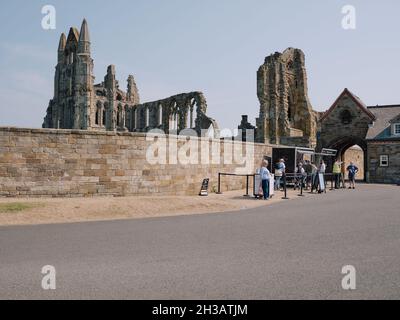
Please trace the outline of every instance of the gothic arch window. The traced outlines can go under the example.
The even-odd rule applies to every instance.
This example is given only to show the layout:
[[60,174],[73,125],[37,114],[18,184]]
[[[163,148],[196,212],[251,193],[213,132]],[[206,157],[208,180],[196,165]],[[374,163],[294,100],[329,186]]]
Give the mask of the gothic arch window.
[[191,124],[190,128],[194,128],[196,126],[197,118],[197,103],[195,99],[194,98],[191,100],[190,109],[190,124]]
[[122,95],[118,93],[116,99],[118,101],[122,101]]
[[117,115],[117,126],[120,126],[121,128],[122,124],[122,106],[120,105],[118,106]]
[[146,121],[145,122],[145,126],[146,128],[150,126],[150,110],[148,106],[145,111],[145,117]]
[[127,105],[125,105],[124,110],[124,117],[125,121],[124,126],[126,127],[130,127],[130,121],[131,123],[130,117],[129,106]]
[[158,124],[160,127],[163,123],[163,108],[162,104],[159,104],[158,113]]
[[133,120],[133,128],[136,129],[138,128],[138,112],[137,108],[135,108],[133,114],[134,119]]
[[106,126],[106,112],[105,108],[103,108],[102,113],[102,125],[105,126]]
[[96,106],[95,123],[96,125],[100,125],[102,123],[101,118],[103,114],[102,110],[103,108],[101,102],[98,102]]

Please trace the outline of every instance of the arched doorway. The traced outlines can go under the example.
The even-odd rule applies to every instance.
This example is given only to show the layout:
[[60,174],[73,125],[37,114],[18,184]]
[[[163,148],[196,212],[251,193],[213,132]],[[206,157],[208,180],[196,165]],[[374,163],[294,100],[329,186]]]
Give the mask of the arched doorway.
[[[342,137],[337,139],[329,144],[329,148],[334,149],[338,151],[337,155],[337,159],[338,159],[345,164],[341,166],[344,171],[348,165],[352,162],[360,169],[360,174],[358,177],[359,180],[367,181],[367,174],[368,170],[367,165],[367,144],[365,139],[361,139],[356,137]],[[330,163],[329,166],[333,165],[333,163]]]

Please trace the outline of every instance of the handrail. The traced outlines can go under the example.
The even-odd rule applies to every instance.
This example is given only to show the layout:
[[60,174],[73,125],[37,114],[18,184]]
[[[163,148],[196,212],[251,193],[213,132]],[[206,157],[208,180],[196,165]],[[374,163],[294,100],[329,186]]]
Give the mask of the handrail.
[[246,194],[243,196],[248,197],[249,195],[249,177],[253,177],[253,179],[255,178],[255,174],[242,174],[224,173],[218,173],[218,190],[217,194],[222,194],[221,187],[221,176],[233,176],[246,177]]

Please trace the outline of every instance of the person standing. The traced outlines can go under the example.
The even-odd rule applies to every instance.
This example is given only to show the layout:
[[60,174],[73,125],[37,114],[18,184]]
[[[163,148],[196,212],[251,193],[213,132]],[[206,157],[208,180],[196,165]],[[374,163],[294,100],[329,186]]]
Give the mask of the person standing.
[[335,189],[339,189],[340,187],[341,174],[342,170],[341,168],[342,162],[341,162],[337,159],[333,165],[333,170],[332,172],[334,176],[335,184]]
[[318,173],[325,174],[326,170],[326,165],[324,161],[325,160],[321,160],[318,170]]
[[318,170],[317,166],[313,163],[311,163],[311,192],[313,192],[313,190],[318,190]]
[[355,189],[355,184],[356,176],[359,170],[357,166],[355,166],[353,162],[350,162],[350,164],[347,168],[349,181],[350,184],[349,189]]
[[281,180],[285,172],[285,166],[284,161],[285,160],[281,159],[276,163],[275,168],[275,184],[274,189],[277,191],[279,191],[281,186]]
[[[317,177],[319,188],[318,193],[322,193],[324,189],[325,191],[326,186],[325,177],[326,169],[326,165],[324,161],[325,160],[321,160],[318,168],[318,172]],[[322,174],[324,177],[323,182],[324,180],[325,186],[322,186],[320,185],[319,174]]]
[[306,173],[306,184],[305,188],[308,189],[311,187],[311,183],[312,167],[311,163],[308,159],[307,161],[306,159],[304,169]]
[[294,189],[296,190],[297,186],[298,186],[300,190],[305,185],[306,177],[307,176],[305,171],[301,162],[299,162],[299,163],[295,170],[295,181],[296,181]]
[[264,200],[269,200],[270,195],[269,193],[269,189],[270,175],[270,171],[268,170],[268,166],[269,164],[267,160],[263,160],[261,165],[260,172],[263,194]]

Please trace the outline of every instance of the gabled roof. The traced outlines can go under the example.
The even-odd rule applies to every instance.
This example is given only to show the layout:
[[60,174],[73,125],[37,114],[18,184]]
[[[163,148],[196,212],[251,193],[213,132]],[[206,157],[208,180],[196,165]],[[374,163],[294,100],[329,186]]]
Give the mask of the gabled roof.
[[373,122],[376,118],[374,114],[368,110],[367,106],[363,103],[361,99],[346,88],[345,88],[343,92],[341,94],[335,101],[331,107],[325,113],[321,118],[320,121],[323,121],[336,107],[339,101],[345,96],[349,96],[362,111],[369,116]]
[[384,106],[374,106],[368,107],[368,110],[374,114],[376,118],[373,124],[374,125],[369,128],[366,139],[373,139],[378,140],[395,138],[391,134],[390,125],[392,120],[399,119],[400,121],[400,105],[386,105]]
[[390,120],[389,123],[393,124],[394,123],[400,122],[400,107],[399,109],[399,114]]

